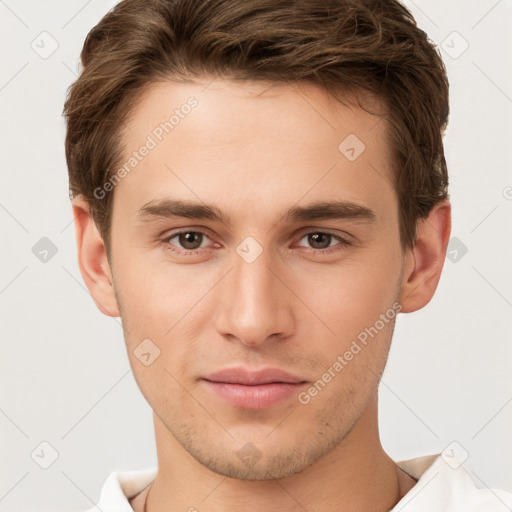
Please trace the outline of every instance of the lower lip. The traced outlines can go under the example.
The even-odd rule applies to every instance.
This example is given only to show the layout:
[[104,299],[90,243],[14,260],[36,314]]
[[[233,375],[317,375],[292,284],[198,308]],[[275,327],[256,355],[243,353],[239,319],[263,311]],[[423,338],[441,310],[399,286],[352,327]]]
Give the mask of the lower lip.
[[250,409],[262,409],[270,407],[291,396],[296,395],[299,391],[306,383],[279,383],[277,382],[259,385],[247,385],[215,382],[204,380],[207,386],[217,394],[235,406]]

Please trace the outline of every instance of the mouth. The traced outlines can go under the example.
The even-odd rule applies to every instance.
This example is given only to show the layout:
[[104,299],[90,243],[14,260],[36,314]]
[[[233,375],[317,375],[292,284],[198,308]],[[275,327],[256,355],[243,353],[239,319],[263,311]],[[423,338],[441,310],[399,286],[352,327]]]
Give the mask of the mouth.
[[298,393],[301,388],[306,385],[308,381],[277,368],[267,368],[256,371],[251,371],[241,368],[232,368],[213,373],[201,379],[209,390],[222,399],[236,407],[250,409],[263,409],[268,408]]

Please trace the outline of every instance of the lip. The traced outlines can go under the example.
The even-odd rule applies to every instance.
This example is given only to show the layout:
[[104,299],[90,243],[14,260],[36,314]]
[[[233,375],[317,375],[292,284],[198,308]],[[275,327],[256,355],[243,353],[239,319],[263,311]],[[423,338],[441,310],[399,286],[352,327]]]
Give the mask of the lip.
[[208,381],[234,384],[255,385],[259,385],[279,382],[280,383],[289,383],[294,384],[306,382],[305,380],[291,374],[278,368],[265,368],[255,371],[248,370],[240,367],[230,368],[209,374],[209,375],[203,378]]
[[256,371],[252,371],[242,368],[232,368],[223,370],[210,374],[202,380],[210,390],[236,407],[251,409],[262,409],[270,407],[295,394],[305,385],[307,381],[277,368],[266,368]]

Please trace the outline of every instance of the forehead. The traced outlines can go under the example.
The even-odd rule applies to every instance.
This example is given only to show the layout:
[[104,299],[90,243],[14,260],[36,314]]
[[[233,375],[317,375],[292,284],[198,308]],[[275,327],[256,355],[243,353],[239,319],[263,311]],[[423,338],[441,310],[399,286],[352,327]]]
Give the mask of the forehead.
[[[215,78],[184,83],[167,81],[154,82],[143,88],[127,122],[128,137],[142,135],[141,130],[147,133],[151,130],[153,122],[166,123],[176,111],[177,117],[172,121],[174,134],[185,131],[186,126],[195,131],[196,138],[181,141],[196,145],[200,138],[205,143],[226,142],[227,138],[235,136],[243,137],[252,129],[254,135],[269,136],[277,131],[282,136],[295,136],[313,141],[325,140],[326,144],[335,132],[339,137],[349,128],[358,129],[361,136],[380,122],[380,118],[369,114],[360,108],[361,103],[366,110],[382,115],[386,110],[381,99],[364,89],[354,93],[338,91],[336,99],[317,85],[307,82],[274,83],[266,81],[231,80]],[[186,106],[193,99],[197,105],[190,109]],[[298,118],[305,122],[296,125]],[[186,117],[188,123],[181,123]]]
[[[235,206],[241,215],[252,215],[285,203],[289,206],[305,198],[313,200],[328,200],[343,199],[368,205],[373,202],[377,211],[392,199],[395,191],[391,185],[390,150],[387,140],[387,126],[381,118],[371,115],[356,105],[354,96],[346,96],[346,105],[336,101],[317,86],[305,83],[275,84],[271,83],[207,79],[191,83],[163,82],[154,83],[143,92],[129,117],[123,138],[124,152],[122,166],[131,158],[133,166],[126,166],[126,177],[117,184],[114,197],[129,212],[136,213],[141,206],[158,197],[177,197]],[[373,110],[383,112],[384,108],[377,98],[365,93],[361,99]],[[150,147],[143,157],[134,156],[144,146]]]

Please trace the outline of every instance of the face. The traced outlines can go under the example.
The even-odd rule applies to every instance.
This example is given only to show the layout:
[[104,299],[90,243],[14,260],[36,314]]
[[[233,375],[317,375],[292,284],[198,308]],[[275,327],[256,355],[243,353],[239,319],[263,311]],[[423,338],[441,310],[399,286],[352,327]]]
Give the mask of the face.
[[[136,381],[162,425],[193,458],[217,473],[239,478],[257,479],[278,478],[300,472],[339,445],[361,416],[375,393],[387,358],[403,278],[404,256],[400,248],[397,197],[391,183],[390,153],[385,122],[359,108],[330,101],[324,92],[312,85],[276,85],[218,80],[191,84],[163,83],[153,84],[140,99],[129,120],[124,137],[126,170],[114,190],[111,263],[115,295],[123,323],[129,359]],[[260,375],[260,385],[245,385],[253,372],[270,368],[287,372],[288,378],[272,372]],[[235,369],[242,371],[218,376],[213,373]]]

